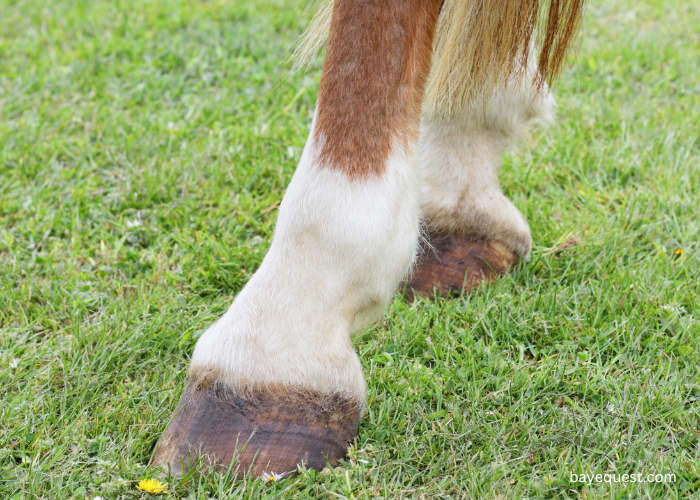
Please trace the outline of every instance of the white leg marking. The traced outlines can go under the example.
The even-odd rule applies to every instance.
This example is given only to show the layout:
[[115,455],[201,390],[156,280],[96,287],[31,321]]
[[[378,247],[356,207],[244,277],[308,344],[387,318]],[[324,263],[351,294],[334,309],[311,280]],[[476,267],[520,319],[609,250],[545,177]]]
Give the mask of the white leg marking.
[[246,391],[255,387],[278,386],[346,395],[364,403],[366,389],[360,363],[351,345],[350,332],[380,317],[414,257],[419,229],[419,175],[411,152],[389,156],[385,172],[379,177],[354,182],[338,171],[320,167],[314,159],[317,147],[310,138],[280,207],[273,242],[261,266],[237,297],[225,315],[206,332],[197,343],[191,363],[191,374],[197,377],[212,371],[233,390]]
[[531,249],[532,240],[529,226],[520,212],[502,193],[498,180],[498,172],[505,149],[514,145],[531,123],[547,123],[553,121],[555,103],[549,89],[536,96],[528,73],[519,84],[514,83],[479,102],[475,102],[469,110],[461,116],[450,118],[423,115],[421,123],[418,156],[422,181],[422,208],[433,229],[443,232],[484,237],[501,242],[527,260]]

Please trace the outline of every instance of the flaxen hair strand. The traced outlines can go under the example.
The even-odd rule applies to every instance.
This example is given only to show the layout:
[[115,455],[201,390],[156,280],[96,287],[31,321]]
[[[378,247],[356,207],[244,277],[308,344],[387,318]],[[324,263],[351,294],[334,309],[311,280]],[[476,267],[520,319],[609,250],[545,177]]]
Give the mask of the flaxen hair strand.
[[[475,99],[489,95],[493,89],[522,77],[527,71],[531,59],[538,51],[537,70],[533,72],[536,88],[543,89],[554,81],[561,71],[567,52],[580,26],[585,0],[444,0],[434,40],[431,71],[426,88],[423,108],[426,113],[452,116],[468,108]],[[333,7],[333,0],[325,0],[294,52],[296,70],[312,65],[327,38]]]

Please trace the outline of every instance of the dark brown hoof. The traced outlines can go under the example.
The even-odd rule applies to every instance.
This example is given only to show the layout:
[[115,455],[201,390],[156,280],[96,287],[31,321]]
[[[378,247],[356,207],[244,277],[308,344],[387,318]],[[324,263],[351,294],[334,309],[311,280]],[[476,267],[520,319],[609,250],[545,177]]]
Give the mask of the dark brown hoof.
[[496,241],[486,240],[473,240],[452,236],[431,234],[430,241],[431,249],[426,243],[422,249],[422,253],[409,281],[401,283],[399,291],[409,300],[413,300],[415,294],[433,299],[437,293],[444,297],[459,293],[471,291],[483,282],[487,282],[504,273],[512,266],[518,263],[519,259],[515,253]]
[[213,467],[225,472],[230,466],[238,477],[247,472],[260,477],[264,474],[288,475],[296,471],[298,465],[320,470],[328,463],[335,465],[345,454],[357,434],[360,416],[360,410],[357,404],[339,396],[325,396],[310,394],[287,396],[262,391],[244,398],[233,394],[219,384],[195,384],[189,383],[176,408],[174,416],[158,444],[151,464],[180,478],[198,463],[206,468]]

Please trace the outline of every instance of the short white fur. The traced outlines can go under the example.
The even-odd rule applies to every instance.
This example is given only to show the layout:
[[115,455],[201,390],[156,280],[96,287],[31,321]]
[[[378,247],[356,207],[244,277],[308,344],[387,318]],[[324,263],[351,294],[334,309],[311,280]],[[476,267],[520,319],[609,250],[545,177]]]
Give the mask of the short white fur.
[[533,123],[547,124],[553,122],[555,103],[549,88],[537,93],[532,82],[532,72],[536,70],[533,63],[520,81],[511,81],[505,88],[494,90],[491,95],[474,103],[464,112],[455,117],[447,117],[438,113],[430,114],[424,113],[421,120],[418,159],[421,170],[422,190],[422,209],[433,231],[487,238],[502,243],[525,259],[529,257],[532,241],[529,225],[516,207],[502,193],[498,178],[502,157],[508,148],[514,146]]
[[380,317],[402,278],[414,260],[420,225],[419,176],[412,152],[395,148],[381,176],[356,181],[336,170],[320,166],[316,158],[317,145],[310,138],[280,207],[272,244],[259,269],[239,294],[223,317],[205,332],[197,344],[192,358],[191,375],[196,378],[214,371],[231,390],[242,392],[258,387],[286,387],[292,392],[309,390],[329,394],[341,394],[364,405],[366,389],[360,362],[351,345],[350,333]]
[[505,149],[514,145],[532,123],[552,122],[555,103],[549,90],[538,93],[532,84],[534,65],[519,80],[475,103],[459,116],[449,118],[436,113],[422,115],[416,159],[412,151],[395,146],[382,175],[357,181],[320,163],[316,157],[321,145],[314,142],[314,125],[299,164],[280,206],[274,237],[264,261],[222,318],[206,331],[195,347],[190,373],[194,379],[213,373],[234,392],[244,393],[266,387],[282,388],[290,392],[308,391],[343,395],[364,406],[366,388],[359,359],[351,346],[351,332],[379,318],[415,257],[422,209],[433,229],[454,234],[471,234],[501,242],[527,259],[532,242],[529,226],[518,210],[502,193],[497,176]]

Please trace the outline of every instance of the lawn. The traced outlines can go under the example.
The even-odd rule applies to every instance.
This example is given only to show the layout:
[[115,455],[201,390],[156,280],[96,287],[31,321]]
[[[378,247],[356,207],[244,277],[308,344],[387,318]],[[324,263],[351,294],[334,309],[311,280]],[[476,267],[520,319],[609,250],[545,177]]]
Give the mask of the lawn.
[[[209,1],[167,0],[0,0],[0,499],[144,498],[135,481],[152,476],[148,461],[183,388],[189,359],[198,336],[223,312],[260,263],[271,240],[277,208],[300,155],[312,117],[321,63],[306,74],[291,72],[285,57],[308,20],[304,0]],[[340,467],[275,483],[210,475],[168,481],[166,498],[615,498],[697,498],[700,486],[700,4],[689,1],[594,0],[589,6],[577,50],[557,86],[558,125],[534,133],[503,165],[502,188],[529,220],[534,236],[533,259],[493,285],[470,296],[434,302],[393,300],[384,319],[355,338],[369,387],[368,407],[355,445]],[[575,480],[579,474],[673,474],[666,482],[584,483]]]

